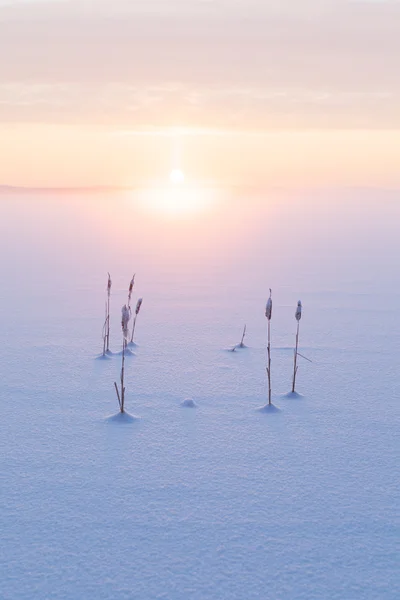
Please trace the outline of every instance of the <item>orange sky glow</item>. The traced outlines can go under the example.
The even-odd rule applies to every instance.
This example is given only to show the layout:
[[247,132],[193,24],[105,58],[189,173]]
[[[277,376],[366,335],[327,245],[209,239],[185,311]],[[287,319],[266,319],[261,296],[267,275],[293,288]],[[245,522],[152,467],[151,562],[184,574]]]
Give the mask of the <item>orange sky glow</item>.
[[399,186],[400,111],[397,57],[400,51],[400,5],[390,2],[332,0],[302,0],[298,2],[263,0],[225,2],[193,0],[160,1],[93,0],[0,0],[0,185],[65,187],[84,186],[106,186],[137,187],[167,181],[172,169],[182,169],[188,182],[205,185],[300,186]]

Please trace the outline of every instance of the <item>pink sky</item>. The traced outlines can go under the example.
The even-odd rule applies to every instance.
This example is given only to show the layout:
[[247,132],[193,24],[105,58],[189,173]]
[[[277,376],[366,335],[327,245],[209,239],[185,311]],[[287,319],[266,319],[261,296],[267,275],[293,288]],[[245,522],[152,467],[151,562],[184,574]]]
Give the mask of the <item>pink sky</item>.
[[[185,169],[194,178],[251,183],[284,184],[400,185],[397,163],[400,149],[400,80],[398,76],[398,57],[400,53],[400,4],[393,1],[296,0],[157,0],[52,0],[0,0],[0,182],[18,185],[78,185],[101,184],[132,185],[144,179],[161,178],[175,165]],[[181,127],[186,136],[164,135],[167,129]]]

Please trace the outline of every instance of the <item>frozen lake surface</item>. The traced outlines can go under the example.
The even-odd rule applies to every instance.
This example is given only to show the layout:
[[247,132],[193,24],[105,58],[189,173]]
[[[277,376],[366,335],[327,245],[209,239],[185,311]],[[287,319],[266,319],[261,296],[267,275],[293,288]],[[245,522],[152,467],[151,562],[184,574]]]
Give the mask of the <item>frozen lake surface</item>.
[[[399,521],[399,418],[400,277],[398,268],[400,203],[396,192],[361,190],[264,194],[244,190],[225,196],[211,209],[195,217],[174,218],[148,214],[135,205],[135,195],[0,195],[1,349],[1,560],[0,597],[5,600],[155,600],[397,600],[400,596],[398,561]],[[120,374],[120,355],[100,362],[107,271],[112,272],[111,351],[121,351],[120,312],[132,273],[137,273],[133,299],[144,298],[137,326],[135,355],[126,358],[127,411],[138,419],[113,419],[118,407],[113,384]],[[264,309],[269,287],[273,289],[272,359],[273,415],[256,410],[266,403],[266,323]],[[298,298],[303,302],[299,350],[313,362],[299,359],[298,398],[289,397]],[[247,323],[246,348],[231,352],[225,350],[239,341]]]

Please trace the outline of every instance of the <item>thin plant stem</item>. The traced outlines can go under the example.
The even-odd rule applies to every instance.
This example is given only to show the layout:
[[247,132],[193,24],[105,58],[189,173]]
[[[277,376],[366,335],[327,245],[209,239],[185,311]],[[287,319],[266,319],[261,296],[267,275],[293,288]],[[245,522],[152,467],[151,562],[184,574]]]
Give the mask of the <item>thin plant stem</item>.
[[124,338],[124,341],[122,354],[122,358],[121,379],[121,413],[124,413],[124,404],[125,397],[124,376],[125,356],[125,344],[126,342]]
[[240,347],[243,347],[244,345],[244,339],[246,334],[246,330],[247,326],[245,324],[242,337],[240,344]]
[[106,320],[107,326],[107,332],[106,336],[107,340],[107,346],[106,351],[109,352],[109,348],[110,330],[110,295],[108,295],[107,308],[107,316]]
[[107,351],[109,352],[110,328],[110,298],[112,283],[110,273],[108,273],[107,292],[107,299],[105,303],[105,320],[103,328],[103,356],[105,356]]
[[121,401],[118,387],[116,382],[114,382],[114,385],[116,390],[118,401],[118,402],[121,410]]
[[107,302],[105,305],[105,320],[103,328],[103,335],[102,333],[103,339],[103,355],[104,357],[106,353],[106,349],[107,331]]
[[270,320],[268,320],[268,341],[267,350],[268,364],[267,368],[268,380],[268,404],[271,405],[271,362],[270,341]]
[[299,352],[297,352],[297,355],[301,357],[307,361],[311,363],[313,362],[313,361],[306,357],[302,354]]
[[298,352],[299,332],[299,327],[300,323],[298,320],[296,338],[296,342],[294,354],[294,367],[293,376],[292,389],[292,393],[295,393],[295,389],[297,370],[298,372],[297,360]]
[[115,381],[114,383],[116,390],[121,413],[124,413],[125,395],[124,377],[125,361],[125,353],[127,345],[127,338],[129,334],[128,327],[130,316],[130,309],[125,305],[124,305],[121,312],[122,314],[121,322],[123,339],[122,348],[122,362],[120,376],[120,391]]
[[271,332],[270,323],[272,316],[272,291],[270,287],[270,295],[267,302],[266,306],[265,315],[268,320],[268,330],[267,353],[267,367],[266,367],[268,378],[268,404],[270,405],[272,404],[271,399],[271,339]]
[[137,316],[137,313],[134,318],[133,324],[132,326],[131,343],[133,343],[135,328]]
[[116,391],[119,405],[121,413],[124,413],[125,391],[124,380],[125,354],[125,345],[126,341],[124,336],[123,338],[122,355],[122,363],[120,377],[120,391],[116,382],[114,384]]

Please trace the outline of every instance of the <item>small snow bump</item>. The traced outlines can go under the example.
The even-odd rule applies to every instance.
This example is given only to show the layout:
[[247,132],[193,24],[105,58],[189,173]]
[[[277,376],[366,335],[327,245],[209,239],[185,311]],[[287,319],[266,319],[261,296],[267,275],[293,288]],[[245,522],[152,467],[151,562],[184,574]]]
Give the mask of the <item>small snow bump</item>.
[[184,407],[195,408],[197,405],[193,399],[189,398],[188,398],[181,402],[181,406]]

